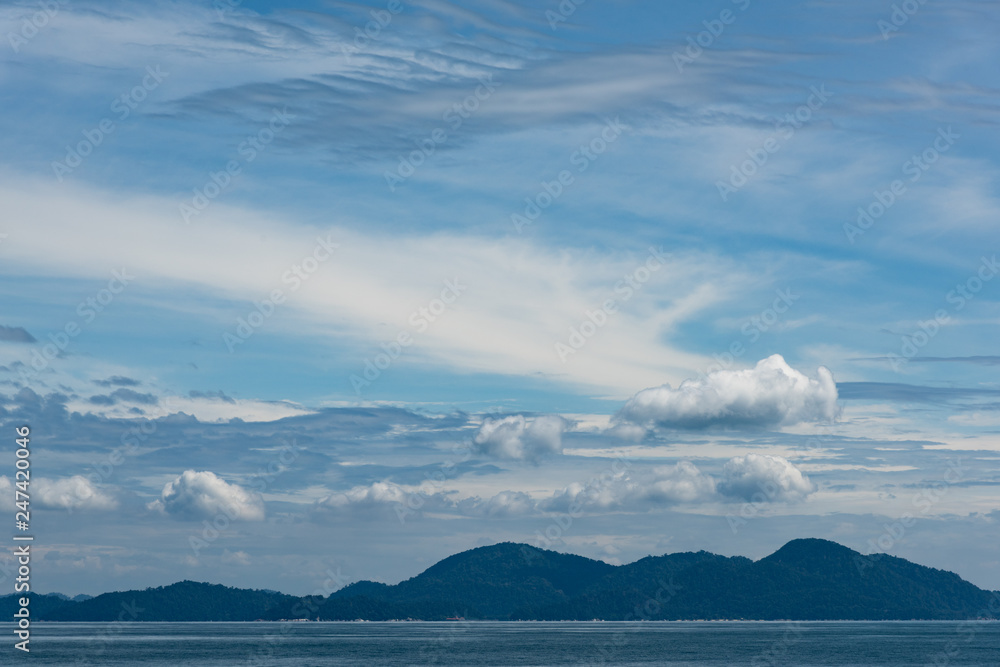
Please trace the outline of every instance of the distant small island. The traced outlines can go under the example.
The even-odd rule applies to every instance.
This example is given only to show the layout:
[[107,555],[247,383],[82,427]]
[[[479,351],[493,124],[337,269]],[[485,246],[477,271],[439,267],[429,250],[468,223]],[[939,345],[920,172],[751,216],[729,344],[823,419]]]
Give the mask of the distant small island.
[[[504,620],[519,621],[597,620],[616,621],[653,620],[967,620],[1000,618],[1000,592],[983,590],[951,573],[883,554],[863,555],[837,543],[820,539],[796,539],[758,562],[742,557],[725,557],[703,551],[652,556],[621,566],[515,543],[503,543],[469,550],[444,559],[413,578],[394,585],[361,580],[325,597],[297,597],[266,590],[248,590],[188,581],[137,591],[106,593],[93,598],[32,594],[31,606],[35,619],[55,621],[139,621],[372,620]],[[0,611],[9,618],[18,602],[15,595],[0,598]]]

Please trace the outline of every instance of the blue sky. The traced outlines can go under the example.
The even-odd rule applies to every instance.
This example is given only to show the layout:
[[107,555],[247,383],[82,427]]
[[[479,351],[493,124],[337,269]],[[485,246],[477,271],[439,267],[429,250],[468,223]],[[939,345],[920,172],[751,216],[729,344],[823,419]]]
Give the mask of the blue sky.
[[[193,579],[308,594],[339,568],[345,578],[398,582],[455,551],[506,539],[621,563],[652,553],[702,549],[760,557],[795,537],[816,536],[953,570],[982,587],[1000,589],[1000,467],[998,251],[997,14],[991,3],[715,2],[454,3],[64,2],[6,4],[0,11],[0,205],[0,300],[0,415],[6,428],[29,422],[35,434],[39,589],[89,593]],[[583,508],[555,539],[544,536],[575,499]],[[226,525],[207,545],[197,546],[208,521]]]

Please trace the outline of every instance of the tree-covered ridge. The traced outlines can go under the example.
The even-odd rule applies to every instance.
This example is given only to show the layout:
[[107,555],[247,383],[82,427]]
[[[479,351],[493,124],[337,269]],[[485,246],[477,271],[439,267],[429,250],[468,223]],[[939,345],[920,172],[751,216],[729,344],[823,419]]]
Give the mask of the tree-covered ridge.
[[[985,591],[953,574],[882,554],[866,556],[826,539],[796,539],[769,556],[755,562],[743,557],[725,557],[702,551],[648,557],[620,567],[578,556],[509,543],[477,548],[448,557],[416,576],[394,586],[362,580],[325,597],[300,598],[269,591],[239,589],[187,581],[159,588],[106,594],[76,602],[52,596],[35,596],[32,601],[35,618],[72,621],[238,621],[296,619],[323,620],[385,620],[400,619],[443,620],[449,618],[516,620],[684,620],[710,619],[879,620],[1000,618],[1000,592]],[[16,604],[14,597],[0,598],[0,611]]]

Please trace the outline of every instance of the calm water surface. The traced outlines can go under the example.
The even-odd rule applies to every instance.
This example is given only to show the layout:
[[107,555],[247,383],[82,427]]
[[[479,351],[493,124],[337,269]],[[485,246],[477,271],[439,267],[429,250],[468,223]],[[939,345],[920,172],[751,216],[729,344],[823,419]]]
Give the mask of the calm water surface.
[[30,657],[13,648],[13,625],[4,623],[6,642],[0,651],[0,664],[67,665],[153,665],[162,666],[279,665],[283,666],[412,665],[542,666],[546,665],[707,666],[751,665],[842,666],[879,666],[974,665],[1000,667],[1000,622],[783,622],[510,623],[460,622],[440,623],[134,623],[121,625],[94,623],[40,623],[33,625]]

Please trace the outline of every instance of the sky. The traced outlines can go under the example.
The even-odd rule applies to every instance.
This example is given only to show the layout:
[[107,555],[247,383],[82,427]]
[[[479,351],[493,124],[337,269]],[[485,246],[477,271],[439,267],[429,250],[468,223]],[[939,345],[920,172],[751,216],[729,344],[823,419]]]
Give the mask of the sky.
[[[703,550],[760,559],[793,538],[818,537],[948,570],[986,589],[1000,589],[1000,286],[998,12],[992,1],[848,2],[423,1],[327,2],[36,0],[0,6],[0,430],[13,450],[16,427],[30,426],[34,590],[74,595],[164,585],[185,579],[304,595],[365,579],[396,583],[459,551],[509,540],[623,564],[651,554]],[[0,467],[0,506],[13,517],[14,457]],[[0,556],[0,579],[11,582],[13,559]]]

